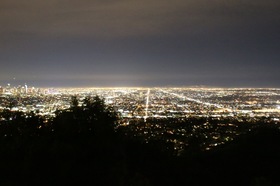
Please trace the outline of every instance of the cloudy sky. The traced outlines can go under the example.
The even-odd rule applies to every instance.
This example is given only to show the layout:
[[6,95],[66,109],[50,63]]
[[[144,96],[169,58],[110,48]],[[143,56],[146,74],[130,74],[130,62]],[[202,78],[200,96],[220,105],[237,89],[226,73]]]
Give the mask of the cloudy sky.
[[222,87],[280,87],[280,1],[274,0],[154,0],[51,0],[44,1],[33,0],[0,0],[0,86],[9,83],[15,85],[25,83],[36,86],[171,86],[189,86],[200,85]]

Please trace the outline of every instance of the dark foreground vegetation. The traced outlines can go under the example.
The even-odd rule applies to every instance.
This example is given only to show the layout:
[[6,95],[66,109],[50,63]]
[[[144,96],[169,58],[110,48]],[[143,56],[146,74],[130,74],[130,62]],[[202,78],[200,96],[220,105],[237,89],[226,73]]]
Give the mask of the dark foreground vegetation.
[[280,136],[279,127],[272,125],[261,125],[249,133],[210,151],[203,152],[196,148],[195,143],[181,156],[175,156],[167,151],[162,151],[162,146],[168,145],[161,141],[152,141],[148,143],[144,143],[140,140],[125,137],[122,133],[115,130],[118,115],[110,108],[105,105],[103,100],[98,97],[86,98],[82,106],[78,106],[77,98],[73,97],[71,109],[56,112],[56,118],[51,120],[32,114],[27,116],[22,113],[5,110],[1,113],[0,136],[0,185],[121,185],[146,186],[181,185],[280,185],[279,173],[280,161]]

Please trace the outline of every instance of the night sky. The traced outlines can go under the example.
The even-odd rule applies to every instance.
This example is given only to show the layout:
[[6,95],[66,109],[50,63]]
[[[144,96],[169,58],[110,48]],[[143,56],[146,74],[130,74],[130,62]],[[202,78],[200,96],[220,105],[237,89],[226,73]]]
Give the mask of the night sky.
[[201,85],[215,87],[280,87],[280,0],[98,0],[0,0],[0,85],[4,86],[8,83],[15,85],[27,83],[28,85],[46,87],[50,86],[54,87],[111,86],[190,86]]

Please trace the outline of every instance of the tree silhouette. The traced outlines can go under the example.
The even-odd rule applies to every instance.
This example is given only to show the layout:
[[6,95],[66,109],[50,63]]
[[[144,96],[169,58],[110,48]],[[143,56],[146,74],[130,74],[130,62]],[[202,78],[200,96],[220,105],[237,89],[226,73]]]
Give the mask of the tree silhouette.
[[60,183],[73,184],[82,184],[86,185],[90,184],[117,185],[123,185],[125,172],[125,165],[122,151],[115,135],[114,126],[117,120],[117,115],[112,108],[108,107],[103,100],[97,96],[93,97],[87,97],[83,100],[83,104],[79,105],[78,96],[71,97],[70,108],[65,110],[57,110],[56,117],[46,123],[45,118],[33,113],[14,112],[8,109],[3,110],[0,114],[0,163],[3,171],[0,170],[0,183],[10,182],[13,183],[12,176],[18,176],[25,180],[27,185],[37,185],[41,183],[51,185]]
[[71,109],[74,109],[78,107],[79,103],[77,96],[72,96],[71,99]]
[[82,107],[77,105],[78,100],[75,95],[71,100],[71,105],[70,109],[56,112],[58,114],[54,120],[53,125],[55,132],[72,136],[81,134],[85,135],[90,134],[94,135],[95,137],[108,136],[112,135],[114,131],[114,126],[117,120],[117,113],[113,109],[109,107],[105,104],[104,100],[97,96],[93,97],[86,97],[83,101]]

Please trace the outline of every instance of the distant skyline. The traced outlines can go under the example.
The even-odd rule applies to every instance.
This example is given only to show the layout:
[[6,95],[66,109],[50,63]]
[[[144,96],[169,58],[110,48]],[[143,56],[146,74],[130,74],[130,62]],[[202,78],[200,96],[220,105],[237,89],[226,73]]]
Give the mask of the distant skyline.
[[109,0],[99,1],[79,0],[51,0],[45,1],[27,0],[23,1],[11,0],[0,0],[0,85],[4,86],[8,83],[16,85],[25,83],[40,87],[124,87],[128,86],[135,87],[172,86],[170,87],[200,85],[212,87],[280,87],[280,1],[270,0],[249,0],[245,1],[237,0],[216,0],[212,1],[202,0],[123,0],[115,1]]

